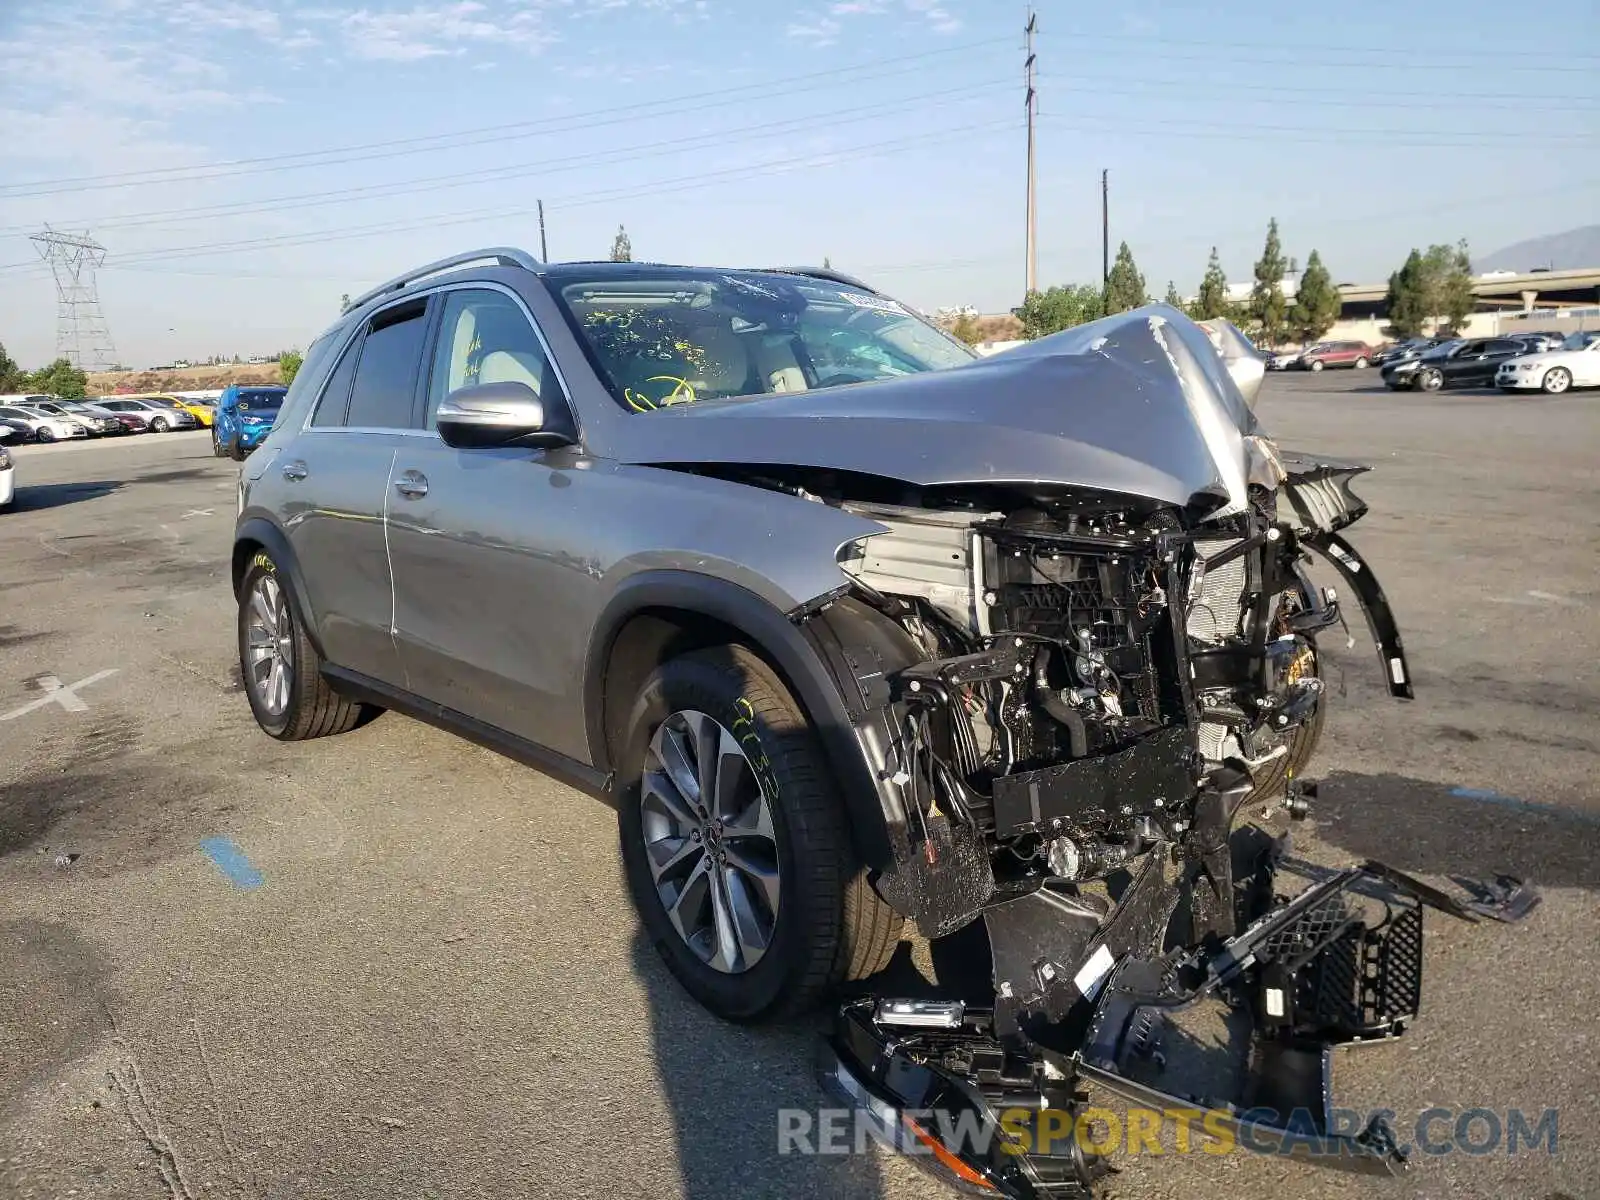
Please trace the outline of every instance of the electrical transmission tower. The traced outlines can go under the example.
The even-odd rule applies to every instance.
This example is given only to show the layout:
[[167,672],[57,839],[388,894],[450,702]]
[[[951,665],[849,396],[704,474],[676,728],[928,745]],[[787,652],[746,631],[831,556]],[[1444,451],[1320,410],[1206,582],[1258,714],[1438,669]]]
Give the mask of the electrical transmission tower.
[[99,301],[95,272],[105,261],[106,249],[85,232],[80,235],[52,230],[47,224],[43,232],[31,236],[42,258],[52,268],[58,299],[57,332],[57,353],[84,371],[107,370],[116,364],[116,352]]

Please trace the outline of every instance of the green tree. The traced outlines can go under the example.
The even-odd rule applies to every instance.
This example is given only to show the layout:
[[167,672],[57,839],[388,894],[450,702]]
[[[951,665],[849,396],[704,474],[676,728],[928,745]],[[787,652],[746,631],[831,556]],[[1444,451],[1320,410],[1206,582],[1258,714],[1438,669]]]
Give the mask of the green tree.
[[1013,314],[1022,322],[1024,339],[1036,339],[1104,316],[1101,289],[1087,285],[1053,286],[1044,292],[1034,291],[1029,293],[1021,306],[1013,310]]
[[1318,252],[1313,249],[1300,280],[1295,301],[1288,314],[1287,321],[1289,332],[1301,342],[1308,342],[1323,336],[1337,320],[1342,307],[1342,299]]
[[291,350],[280,353],[277,360],[279,367],[281,383],[285,386],[291,385],[303,362],[303,355],[297,350]]
[[1216,247],[1212,247],[1206,271],[1202,279],[1192,315],[1200,319],[1209,319],[1231,317],[1233,313],[1233,306],[1229,300],[1227,282]]
[[1120,245],[1106,282],[1104,310],[1108,314],[1121,312],[1142,306],[1148,302],[1144,278],[1138,271],[1128,244],[1125,240]]
[[1420,336],[1430,315],[1426,268],[1421,253],[1413,248],[1401,269],[1390,276],[1386,304],[1390,326],[1397,337],[1408,338]]
[[87,383],[86,373],[72,364],[69,360],[63,357],[24,378],[24,387],[28,391],[51,395],[66,399],[81,399],[86,395]]
[[13,393],[21,390],[25,374],[0,344],[0,393]]
[[1268,346],[1277,346],[1284,339],[1286,319],[1286,302],[1280,285],[1286,268],[1276,221],[1275,217],[1270,220],[1262,257],[1254,265],[1254,281],[1248,307],[1248,318],[1257,331],[1262,343]]
[[1180,310],[1184,310],[1184,303],[1175,286],[1174,281],[1169,280],[1168,287],[1164,299],[1164,303]]
[[1427,260],[1434,268],[1434,293],[1433,316],[1444,316],[1452,330],[1459,330],[1476,308],[1470,258],[1467,243],[1464,238],[1454,247],[1435,246],[1430,248]]
[[610,252],[610,261],[617,262],[632,262],[631,241],[622,225],[619,225],[619,229],[613,241]]

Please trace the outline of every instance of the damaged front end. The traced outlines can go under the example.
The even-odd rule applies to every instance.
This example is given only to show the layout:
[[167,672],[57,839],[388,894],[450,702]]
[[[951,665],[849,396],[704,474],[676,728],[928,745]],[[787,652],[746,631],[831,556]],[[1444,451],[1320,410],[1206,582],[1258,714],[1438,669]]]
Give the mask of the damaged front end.
[[[1206,1112],[1207,1128],[1253,1147],[1281,1147],[1351,1171],[1390,1172],[1403,1164],[1386,1127],[1332,1128],[1328,1061],[1334,1046],[1397,1036],[1420,1006],[1422,905],[1466,916],[1522,917],[1538,896],[1513,879],[1459,901],[1379,864],[1332,873],[1299,861],[1238,817],[1248,803],[1305,815],[1313,789],[1302,783],[1327,702],[1316,635],[1345,622],[1338,591],[1313,585],[1305,567],[1314,553],[1331,563],[1367,615],[1391,695],[1412,696],[1403,644],[1380,586],[1341,532],[1366,511],[1348,485],[1364,467],[1282,454],[1258,432],[1241,401],[1225,430],[1193,395],[1229,387],[1150,322],[1205,441],[1219,456],[1216,487],[1185,504],[1062,486],[956,484],[895,490],[813,472],[795,491],[883,526],[840,551],[847,584],[794,616],[832,673],[878,784],[894,855],[875,875],[877,891],[932,940],[982,919],[993,956],[994,1002],[975,1008],[955,999],[867,997],[840,1010],[822,1077],[832,1091],[865,1114],[886,1138],[966,1189],[1018,1197],[1087,1197],[1106,1165],[1072,1122],[1095,1087],[1149,1110]],[[1237,1067],[1219,1080],[1198,1080],[1164,1044],[1198,1044],[1192,1021],[1223,1027]]]

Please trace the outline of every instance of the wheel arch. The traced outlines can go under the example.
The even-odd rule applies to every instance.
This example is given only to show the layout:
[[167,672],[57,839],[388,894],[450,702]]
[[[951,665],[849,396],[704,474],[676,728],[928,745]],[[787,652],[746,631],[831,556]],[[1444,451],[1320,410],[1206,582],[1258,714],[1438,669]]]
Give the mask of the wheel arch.
[[309,601],[295,556],[288,538],[278,526],[263,516],[245,519],[236,529],[231,558],[230,580],[234,597],[238,601],[245,577],[255,556],[263,551],[270,557],[279,577],[287,586],[301,619],[304,630],[319,655],[323,655],[315,612]]
[[[857,852],[868,867],[881,867],[893,861],[893,851],[879,782],[833,668],[816,642],[794,620],[751,591],[720,579],[674,570],[645,571],[624,582],[602,611],[586,654],[583,691],[590,755],[596,768],[611,776],[634,697],[652,670],[669,657],[718,644],[740,644],[759,656],[771,667],[798,702],[816,734],[841,796]],[[613,777],[614,794],[623,786]]]

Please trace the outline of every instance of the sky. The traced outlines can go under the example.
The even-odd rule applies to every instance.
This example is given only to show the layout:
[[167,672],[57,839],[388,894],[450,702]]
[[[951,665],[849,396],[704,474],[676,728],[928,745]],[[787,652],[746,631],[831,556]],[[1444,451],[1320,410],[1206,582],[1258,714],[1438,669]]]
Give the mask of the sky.
[[[90,233],[107,249],[97,286],[118,358],[129,366],[303,347],[337,315],[339,300],[412,266],[472,247],[511,244],[539,253],[538,201],[544,201],[551,259],[603,258],[622,224],[639,259],[724,265],[834,264],[923,309],[967,304],[994,313],[1019,303],[1025,281],[1024,5],[1010,0],[180,0],[0,0],[0,343],[26,367],[55,357],[56,287],[30,236],[44,227]],[[1099,281],[1101,170],[1109,170],[1112,246],[1127,240],[1153,294],[1195,291],[1213,245],[1231,281],[1247,278],[1272,216],[1298,260],[1318,249],[1337,281],[1382,281],[1412,247],[1466,238],[1478,252],[1594,222],[1600,209],[1600,29],[1590,0],[1556,0],[1528,13],[1473,0],[1440,9],[1352,0],[1334,7],[1134,0],[1099,7],[1044,0],[1036,6],[1039,285]]]

